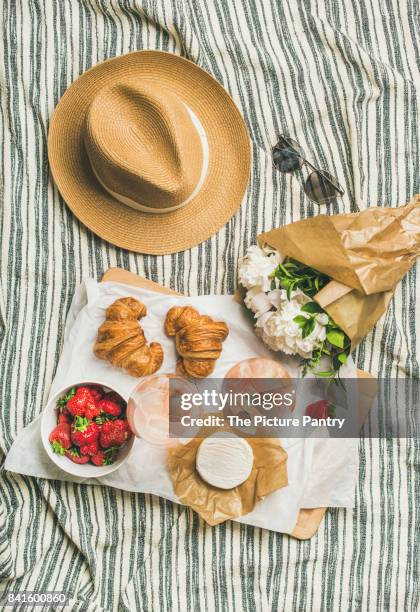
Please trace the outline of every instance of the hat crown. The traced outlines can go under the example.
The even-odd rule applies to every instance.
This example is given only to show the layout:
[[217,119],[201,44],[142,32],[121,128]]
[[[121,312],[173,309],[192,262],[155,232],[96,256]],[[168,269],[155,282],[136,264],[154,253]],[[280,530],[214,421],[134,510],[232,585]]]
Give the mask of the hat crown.
[[91,103],[86,116],[84,134],[85,147],[94,173],[104,188],[116,198],[134,208],[153,213],[175,210],[187,202],[199,183],[203,165],[203,149],[200,137],[188,107],[177,95],[153,81],[131,79],[113,84],[100,90]]

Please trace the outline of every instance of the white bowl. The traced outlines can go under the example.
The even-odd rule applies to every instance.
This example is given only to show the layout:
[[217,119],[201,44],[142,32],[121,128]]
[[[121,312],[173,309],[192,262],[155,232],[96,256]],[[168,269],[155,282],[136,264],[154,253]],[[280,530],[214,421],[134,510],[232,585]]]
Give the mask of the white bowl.
[[126,461],[132,450],[135,440],[134,435],[127,441],[119,452],[117,459],[114,463],[108,466],[96,466],[90,463],[82,464],[76,464],[66,457],[53,452],[49,439],[50,432],[57,426],[57,403],[58,399],[75,386],[88,385],[99,385],[108,390],[116,392],[127,402],[126,394],[117,389],[111,387],[105,382],[97,381],[78,381],[61,389],[50,398],[42,414],[41,425],[41,435],[44,448],[49,457],[59,468],[68,473],[85,479],[92,478],[97,478],[111,473],[120,468],[122,464]]

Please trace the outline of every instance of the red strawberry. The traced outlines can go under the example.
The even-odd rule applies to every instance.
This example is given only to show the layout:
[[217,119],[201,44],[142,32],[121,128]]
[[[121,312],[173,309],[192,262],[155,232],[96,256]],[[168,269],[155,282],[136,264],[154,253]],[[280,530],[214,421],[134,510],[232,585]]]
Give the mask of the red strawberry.
[[305,415],[309,416],[316,419],[325,419],[329,417],[335,417],[335,406],[331,404],[326,400],[320,400],[311,404],[306,407]]
[[71,460],[73,462],[77,464],[85,464],[89,462],[90,458],[89,456],[82,456],[77,449],[73,448],[70,449],[65,452],[65,456]]
[[80,447],[84,446],[88,446],[98,441],[99,434],[100,428],[96,423],[91,421],[86,418],[77,416],[75,420],[71,432],[71,439],[75,445]]
[[91,460],[94,465],[101,466],[105,466],[110,465],[114,463],[117,457],[119,449],[118,447],[112,447],[105,450],[105,451],[101,450],[95,455],[91,457]]
[[71,416],[70,415],[66,409],[65,411],[59,412],[57,417],[57,421],[59,424],[62,423],[66,423],[70,424],[72,420]]
[[99,450],[99,446],[98,441],[96,441],[86,445],[80,446],[80,451],[82,455],[87,455],[92,456],[96,454]]
[[120,416],[121,412],[121,406],[117,403],[111,400],[107,399],[100,400],[102,401],[97,402],[97,407],[99,407],[101,411],[108,415],[115,416]]
[[102,425],[100,433],[100,444],[103,448],[107,449],[111,447],[124,445],[123,444],[133,435],[126,420],[116,419],[117,420],[107,421]]
[[75,394],[67,403],[67,408],[74,417],[80,416],[84,416],[89,419],[92,419],[100,414],[100,410],[97,408],[94,397],[89,387],[83,387],[78,388]]
[[93,464],[97,466],[101,466],[105,465],[106,456],[104,451],[103,450],[99,450],[96,454],[91,457],[91,460]]
[[67,403],[75,394],[76,392],[76,388],[74,387],[69,390],[68,390],[66,394],[60,398],[57,402],[57,406],[59,407],[60,411],[62,411],[66,409]]
[[102,387],[98,385],[93,385],[89,387],[89,389],[95,401],[96,402],[100,401],[103,397],[104,395]]
[[104,400],[108,400],[116,403],[122,407],[124,407],[126,403],[121,396],[117,393],[113,391],[109,391],[111,392],[106,393],[103,398]]
[[96,404],[96,401],[95,403],[95,408],[91,409],[86,409],[85,411],[85,415],[87,419],[91,420],[100,415],[100,410]]
[[64,455],[66,450],[72,446],[71,437],[71,426],[67,423],[59,423],[51,432],[49,436],[49,442],[51,443],[53,451],[58,454]]

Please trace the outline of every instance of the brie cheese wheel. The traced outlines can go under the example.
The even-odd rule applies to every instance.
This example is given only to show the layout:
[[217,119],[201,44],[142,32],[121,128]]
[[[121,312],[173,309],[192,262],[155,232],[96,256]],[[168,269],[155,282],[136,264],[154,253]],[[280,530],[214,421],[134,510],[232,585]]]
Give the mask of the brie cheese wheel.
[[227,434],[219,433],[205,438],[199,447],[196,458],[196,467],[201,478],[209,484],[218,488],[225,489],[231,489],[243,483],[249,477],[253,467],[254,459],[253,451],[249,443],[244,439],[237,436],[231,437]]

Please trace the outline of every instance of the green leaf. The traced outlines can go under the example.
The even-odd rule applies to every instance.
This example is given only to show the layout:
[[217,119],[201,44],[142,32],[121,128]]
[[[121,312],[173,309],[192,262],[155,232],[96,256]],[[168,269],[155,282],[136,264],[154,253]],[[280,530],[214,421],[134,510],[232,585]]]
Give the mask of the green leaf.
[[97,424],[103,424],[109,420],[111,420],[111,419],[107,417],[110,415],[108,415],[102,411],[99,416],[95,417],[94,420]]
[[338,329],[333,329],[327,332],[327,339],[332,345],[337,347],[339,348],[343,348],[344,346],[345,336],[344,332]]
[[322,309],[317,302],[313,301],[305,304],[301,307],[301,311],[312,314],[318,313],[322,312]]
[[106,449],[104,452],[105,452],[105,456],[104,465],[111,465],[116,461],[117,457],[120,447],[117,446]]
[[340,332],[340,328],[330,319],[326,327],[327,331],[327,332],[332,331],[339,330]]
[[281,264],[279,264],[279,267],[284,274],[289,277],[292,278],[292,275],[288,270],[285,265]]
[[285,278],[283,277],[279,279],[280,281],[280,286],[285,289],[289,289],[288,288],[292,282],[291,279]]
[[347,361],[347,355],[343,352],[344,353],[339,353],[337,356],[337,358],[341,364],[345,364]]
[[290,259],[278,265],[275,271],[275,276],[280,280],[281,284],[285,289],[289,289],[289,295],[291,291],[290,285],[287,281],[292,281],[294,289],[299,288],[307,295],[311,297],[317,293],[319,289],[326,285],[330,279],[325,275],[321,274],[317,271],[297,261]]
[[83,432],[87,429],[90,423],[90,422],[87,418],[79,416],[77,416],[74,422],[74,426],[75,430]]
[[51,444],[53,452],[60,455],[64,455],[65,454],[65,450],[61,443],[57,441],[53,441]]
[[332,418],[335,418],[336,414],[336,406],[330,403],[328,403],[327,410],[328,416]]
[[108,454],[119,451],[120,447],[118,446],[114,446],[106,449],[104,451],[105,454]]
[[294,317],[293,321],[298,324],[301,328],[305,326],[308,320],[307,318],[302,315],[297,315],[299,316]]
[[326,377],[331,377],[335,376],[335,372],[332,370],[330,371],[318,372],[314,373],[317,375],[315,376]]
[[295,263],[291,261],[287,261],[289,262],[283,264],[283,268],[285,268],[289,270],[298,270],[299,268],[299,266]]
[[114,455],[110,455],[106,456],[106,457],[103,463],[104,466],[108,466],[113,464],[114,463],[115,463],[116,458],[116,454]]
[[305,338],[310,335],[313,331],[315,327],[315,320],[311,318],[312,319],[307,319],[306,323],[303,329],[302,336],[304,338]]
[[68,393],[57,401],[57,405],[61,408],[66,406],[67,402],[76,394],[76,389],[74,386]]

